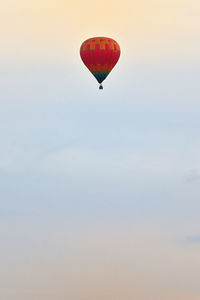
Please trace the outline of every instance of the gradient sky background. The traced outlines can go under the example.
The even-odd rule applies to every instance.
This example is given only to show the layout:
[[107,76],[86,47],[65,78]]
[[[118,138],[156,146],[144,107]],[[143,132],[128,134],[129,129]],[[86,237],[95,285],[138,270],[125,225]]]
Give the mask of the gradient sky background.
[[[1,3],[0,18],[1,53],[0,58],[0,270],[0,299],[8,300],[200,300],[200,89],[199,85],[200,71],[200,0],[126,0],[122,1],[34,0],[8,0]],[[105,82],[103,91],[98,91],[98,84],[81,62],[78,49],[85,39],[93,36],[110,36],[118,41],[122,50],[121,60]]]

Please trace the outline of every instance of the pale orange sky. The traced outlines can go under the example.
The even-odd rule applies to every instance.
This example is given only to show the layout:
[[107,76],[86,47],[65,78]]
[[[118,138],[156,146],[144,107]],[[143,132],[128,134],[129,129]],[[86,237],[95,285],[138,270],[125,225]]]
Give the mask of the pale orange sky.
[[128,60],[136,58],[144,61],[145,57],[152,57],[152,59],[165,59],[166,55],[174,56],[180,59],[184,59],[193,60],[199,58],[199,51],[200,47],[199,36],[200,20],[199,16],[200,4],[198,0],[150,0],[134,1],[126,0],[122,2],[116,1],[101,1],[98,5],[92,1],[65,1],[61,0],[55,1],[37,1],[9,0],[2,3],[0,12],[1,22],[0,33],[3,44],[1,60],[6,61],[22,61],[26,59],[30,61],[40,59],[58,61],[58,60],[65,61],[67,53],[70,55],[66,59],[76,61],[76,52],[79,47],[81,42],[88,37],[100,35],[108,36],[112,36],[119,41]]
[[[199,300],[199,294],[197,289],[199,280],[199,269],[200,261],[199,254],[200,246],[191,245],[183,248],[182,242],[172,242],[171,237],[166,238],[166,231],[162,232],[156,228],[133,228],[115,225],[113,228],[109,226],[74,230],[64,234],[62,227],[49,225],[50,232],[42,226],[37,234],[32,231],[29,223],[27,234],[23,228],[20,235],[22,242],[26,237],[25,254],[19,252],[9,265],[9,269],[4,268],[4,275],[1,279],[1,293],[16,299],[25,299],[54,300],[55,298],[77,300],[90,300],[94,299],[115,300],[127,299],[148,300],[160,299],[167,300]],[[19,245],[14,251],[18,252]],[[19,231],[19,225],[15,229]],[[43,248],[42,244],[48,246]],[[31,241],[30,246],[27,241]],[[193,287],[191,291],[191,281]]]

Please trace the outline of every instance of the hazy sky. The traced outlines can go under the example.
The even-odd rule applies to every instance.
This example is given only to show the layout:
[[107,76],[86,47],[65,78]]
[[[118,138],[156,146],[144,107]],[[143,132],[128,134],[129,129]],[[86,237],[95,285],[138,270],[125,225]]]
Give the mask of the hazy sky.
[[[0,20],[1,53],[0,58],[0,261],[0,299],[8,300],[200,300],[200,117],[200,1],[196,0],[91,1],[35,0],[8,0],[1,3]],[[94,36],[106,36],[115,38],[121,46],[122,53],[119,63],[105,82],[103,91],[98,91],[98,84],[80,60],[79,47],[85,39]]]

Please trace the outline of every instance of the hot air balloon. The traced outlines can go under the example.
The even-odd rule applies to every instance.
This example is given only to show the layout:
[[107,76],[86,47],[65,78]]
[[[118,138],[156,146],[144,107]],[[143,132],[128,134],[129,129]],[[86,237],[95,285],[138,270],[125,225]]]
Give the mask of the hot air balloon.
[[83,62],[99,83],[100,84],[99,89],[103,89],[102,83],[114,67],[118,61],[120,56],[120,47],[116,41],[110,38],[102,37],[93,37],[95,38],[90,38],[83,42],[80,49],[80,55]]

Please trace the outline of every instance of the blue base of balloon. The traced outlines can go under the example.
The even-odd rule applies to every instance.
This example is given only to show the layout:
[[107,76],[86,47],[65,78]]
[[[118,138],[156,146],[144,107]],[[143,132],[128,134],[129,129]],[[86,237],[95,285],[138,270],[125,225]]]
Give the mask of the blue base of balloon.
[[99,83],[102,83],[108,75],[110,73],[105,72],[101,73],[101,72],[96,73],[98,72],[93,72],[94,77],[96,78]]

